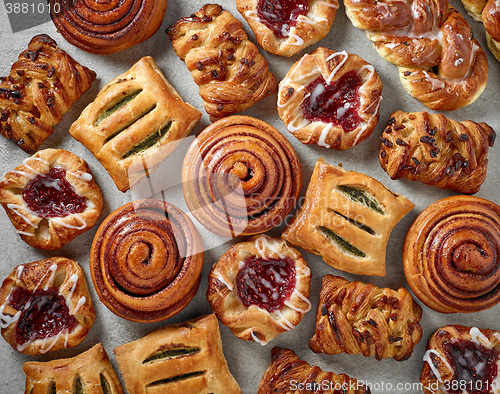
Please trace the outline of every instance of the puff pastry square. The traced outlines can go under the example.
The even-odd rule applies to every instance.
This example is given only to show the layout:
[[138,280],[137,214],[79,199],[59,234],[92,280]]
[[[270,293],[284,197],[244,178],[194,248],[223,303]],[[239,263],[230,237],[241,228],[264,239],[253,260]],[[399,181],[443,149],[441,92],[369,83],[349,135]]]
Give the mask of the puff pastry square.
[[322,159],[317,162],[307,190],[305,202],[283,234],[282,237],[291,243],[315,254],[321,255],[325,262],[335,268],[354,274],[385,276],[385,261],[386,247],[391,231],[402,218],[413,208],[414,204],[405,198],[392,192],[377,180],[366,175],[352,171],[346,171],[338,167],[324,163]]
[[96,98],[82,113],[70,128],[71,135],[91,151],[109,173],[119,190],[124,192],[149,173],[156,167],[176,148],[178,140],[188,135],[201,116],[199,111],[184,101],[167,80],[151,57],[143,57],[130,69],[105,85]]
[[26,362],[23,367],[26,377],[26,384],[25,393],[75,393],[98,394],[104,393],[109,394],[122,394],[123,390],[116,374],[111,364],[108,356],[102,344],[99,343],[90,349],[72,358],[54,360],[47,362]]
[[113,349],[128,392],[136,394],[157,394],[217,393],[231,394],[241,393],[240,388],[230,373],[222,351],[222,346],[217,318],[212,314],[178,324],[168,326],[153,332],[138,340],[125,344]]

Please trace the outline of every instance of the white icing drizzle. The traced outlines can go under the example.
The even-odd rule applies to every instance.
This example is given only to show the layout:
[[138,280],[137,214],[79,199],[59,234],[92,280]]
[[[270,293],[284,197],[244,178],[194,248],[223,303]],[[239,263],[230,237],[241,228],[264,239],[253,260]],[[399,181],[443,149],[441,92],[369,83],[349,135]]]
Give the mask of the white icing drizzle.
[[27,206],[14,204],[9,203],[8,205],[7,203],[7,208],[11,209],[14,213],[20,217],[28,224],[33,227],[37,228],[39,226],[32,222],[24,215],[15,209],[27,211],[29,214],[34,215],[34,214]]
[[485,346],[491,348],[494,346],[492,344],[485,335],[476,327],[472,327],[469,332],[471,336],[471,340],[476,343],[476,344]]
[[17,267],[16,271],[16,275],[17,279],[21,279],[20,278],[24,270],[24,266],[22,265],[21,265]]
[[71,314],[75,314],[86,302],[86,297],[84,296],[82,296],[79,300],[73,311],[72,310]]
[[300,313],[306,313],[310,311],[312,307],[311,303],[307,297],[306,297],[295,288],[292,294],[297,294],[298,297],[307,304],[307,308],[305,309],[301,309],[294,306],[289,300],[285,301],[285,305],[294,310]]
[[75,226],[67,223],[57,218],[51,218],[51,221],[62,226],[73,229],[81,230],[86,228],[87,224],[85,220],[78,214],[74,214],[74,217],[81,223],[79,226]]
[[441,375],[438,370],[435,366],[430,357],[431,354],[433,354],[440,358],[440,359],[449,370],[453,373],[454,371],[453,369],[445,358],[439,353],[435,350],[434,349],[431,349],[427,350],[423,357],[423,361],[428,363],[434,375],[435,375],[439,382],[442,382],[442,378]]
[[272,253],[276,254],[280,259],[284,259],[286,256],[280,253],[279,249],[285,242],[280,240],[278,242],[274,241],[269,242],[269,238],[265,236],[259,236],[255,241],[255,247],[257,250],[257,257],[267,260],[273,258]]
[[217,266],[216,268],[213,272],[213,275],[222,283],[227,287],[229,291],[233,291],[234,288],[233,287],[229,282],[225,280],[218,268]]
[[85,181],[91,181],[93,178],[91,174],[86,172],[73,172],[67,171],[67,174],[71,175],[77,178],[81,179]]
[[323,129],[317,143],[317,145],[327,148],[330,148],[330,145],[325,142],[326,139],[329,133],[333,128],[333,124],[329,123],[323,128]]
[[49,278],[44,288],[44,290],[48,290],[48,289],[52,283],[56,272],[58,267],[56,263],[55,263],[51,265],[48,270],[38,284],[36,285],[34,290],[36,290],[38,287],[42,282],[47,274],[51,273],[50,274]]
[[8,174],[8,173],[12,173],[17,174],[28,177],[28,178],[33,179],[35,176],[40,174],[41,173],[37,171],[27,163],[31,160],[39,161],[46,165],[50,164],[46,161],[40,158],[34,157],[29,157],[25,159],[24,159],[22,164],[31,172],[19,171],[21,170],[15,170],[7,171],[4,176]]
[[337,56],[344,56],[343,60],[340,62],[325,80],[328,84],[330,84],[333,78],[341,67],[342,67],[347,60],[349,56],[347,52],[345,50],[341,52],[336,52],[329,56],[326,60],[326,62],[330,61],[332,59]]
[[268,342],[260,340],[254,333],[252,330],[250,334],[253,340],[263,346],[267,344]]
[[293,34],[290,30],[288,34],[289,37],[294,39],[296,41],[294,42],[290,42],[289,45],[297,46],[301,46],[304,44],[304,40],[299,36],[295,34]]
[[[283,320],[283,321],[282,323],[280,320],[276,320],[278,324],[282,327],[287,331],[289,331],[296,327],[292,324],[289,320],[285,318],[281,311],[278,310],[274,312],[277,316]],[[287,325],[284,325],[283,322],[284,322]]]

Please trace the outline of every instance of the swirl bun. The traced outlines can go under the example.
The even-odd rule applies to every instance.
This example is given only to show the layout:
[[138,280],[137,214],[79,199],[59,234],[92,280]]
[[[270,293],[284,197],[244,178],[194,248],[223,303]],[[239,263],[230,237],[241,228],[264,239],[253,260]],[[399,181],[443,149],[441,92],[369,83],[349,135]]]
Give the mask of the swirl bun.
[[470,196],[453,196],[438,201],[430,206],[419,215],[410,228],[405,240],[403,255],[404,271],[409,284],[415,294],[421,301],[434,310],[445,313],[464,312],[475,312],[490,308],[500,301],[500,206],[482,198]]
[[51,17],[57,29],[68,42],[90,53],[109,54],[124,50],[148,39],[159,29],[163,20],[167,5],[167,0],[110,0],[105,2],[97,0],[49,0]]
[[139,200],[127,204],[117,209],[104,220],[97,232],[92,245],[90,260],[91,273],[95,288],[102,302],[115,314],[129,320],[141,322],[152,322],[165,319],[181,311],[191,300],[198,289],[203,262],[202,242],[198,232],[189,218],[174,205],[158,200]]
[[184,196],[190,210],[197,220],[213,233],[225,236],[246,236],[264,232],[278,225],[291,210],[301,189],[301,166],[295,151],[286,138],[278,131],[263,121],[247,116],[230,116],[222,119],[207,127],[196,139],[189,148],[184,160],[182,177]]

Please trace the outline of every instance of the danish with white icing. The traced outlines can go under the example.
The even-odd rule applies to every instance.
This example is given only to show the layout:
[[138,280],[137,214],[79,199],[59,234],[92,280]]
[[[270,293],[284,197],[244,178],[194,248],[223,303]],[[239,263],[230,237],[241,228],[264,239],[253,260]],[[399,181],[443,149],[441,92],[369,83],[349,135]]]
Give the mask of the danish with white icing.
[[76,261],[61,257],[55,257],[17,266],[5,280],[0,288],[0,323],[1,333],[5,340],[17,351],[25,354],[36,355],[65,348],[77,346],[87,335],[95,319],[95,312],[82,269]]
[[381,98],[382,83],[374,67],[358,56],[345,51],[336,52],[320,47],[310,54],[305,55],[293,65],[279,85],[278,104],[278,113],[288,130],[304,144],[315,144],[328,148],[343,150],[349,149],[367,138],[372,132],[378,121]]
[[239,243],[230,248],[213,267],[209,275],[209,287],[207,293],[207,298],[219,320],[225,325],[238,337],[243,340],[254,341],[264,345],[281,333],[292,330],[312,307],[308,299],[311,276],[311,272],[306,262],[298,251],[288,246],[284,240],[272,238],[265,235],[259,235],[251,238],[246,242]]
[[80,234],[90,229],[96,222],[101,212],[103,203],[101,191],[95,182],[86,162],[71,152],[59,149],[47,149],[38,152],[34,155],[24,160],[22,164],[13,170],[7,172],[0,183],[0,202],[23,241],[36,248],[48,250],[59,249]]

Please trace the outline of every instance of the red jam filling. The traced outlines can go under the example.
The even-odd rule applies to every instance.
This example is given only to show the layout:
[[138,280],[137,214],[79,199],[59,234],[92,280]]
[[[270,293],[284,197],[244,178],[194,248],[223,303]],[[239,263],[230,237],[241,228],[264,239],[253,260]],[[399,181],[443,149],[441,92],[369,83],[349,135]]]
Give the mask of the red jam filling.
[[237,293],[243,304],[247,307],[254,305],[271,312],[282,308],[285,302],[291,295],[295,287],[296,279],[295,269],[293,261],[289,258],[264,260],[255,256],[251,256],[244,261],[244,265],[239,271],[236,278],[236,287]]
[[80,213],[84,211],[86,207],[86,199],[76,193],[72,185],[65,178],[66,171],[63,168],[55,167],[50,170],[48,174],[39,174],[29,182],[23,190],[22,196],[28,207],[39,216],[45,218],[62,217],[76,213]]
[[359,117],[358,112],[360,104],[359,89],[362,83],[361,78],[357,72],[353,70],[346,73],[336,81],[332,81],[329,85],[321,76],[305,87],[310,94],[302,103],[305,118],[311,121],[321,121],[334,124],[339,125],[347,132],[354,130],[363,120]]
[[274,32],[276,36],[282,39],[289,37],[290,26],[295,26],[298,15],[305,15],[309,12],[309,8],[307,0],[259,0],[257,8],[257,12],[261,22]]
[[455,371],[447,392],[450,394],[460,394],[464,392],[471,394],[485,394],[490,392],[493,386],[493,382],[497,376],[497,371],[498,353],[496,349],[489,349],[472,341],[464,340],[452,340],[443,344],[444,353],[450,361]]
[[16,329],[16,339],[19,345],[23,345],[27,342],[54,336],[66,329],[70,331],[76,327],[78,322],[74,316],[70,315],[68,306],[64,297],[60,295],[56,289],[52,288],[45,290],[40,289],[32,291],[22,288],[18,288],[12,292],[9,298],[9,303],[12,307],[21,312]]

